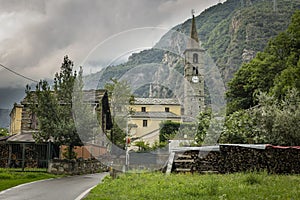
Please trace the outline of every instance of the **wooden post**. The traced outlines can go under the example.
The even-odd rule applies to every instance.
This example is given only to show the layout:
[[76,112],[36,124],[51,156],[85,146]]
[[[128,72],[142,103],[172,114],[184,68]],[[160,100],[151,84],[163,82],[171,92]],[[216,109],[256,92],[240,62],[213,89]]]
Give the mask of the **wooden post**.
[[48,168],[50,159],[51,159],[51,142],[49,141],[47,145],[47,163],[46,161],[47,165],[47,169]]
[[8,162],[8,166],[9,168],[11,164],[12,150],[12,145],[10,144],[8,144],[9,149]]
[[22,170],[24,173],[25,163],[25,149],[26,145],[24,142],[22,145]]

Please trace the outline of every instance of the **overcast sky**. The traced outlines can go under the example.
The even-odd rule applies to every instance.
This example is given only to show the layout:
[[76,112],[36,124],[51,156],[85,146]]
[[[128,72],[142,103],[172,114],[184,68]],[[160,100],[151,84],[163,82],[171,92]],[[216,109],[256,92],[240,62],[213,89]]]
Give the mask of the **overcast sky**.
[[[205,9],[215,4],[220,0],[105,0],[62,0],[58,1],[28,0],[0,0],[0,63],[26,76],[36,80],[44,78],[52,78],[54,73],[58,71],[64,55],[69,55],[70,59],[73,60],[76,66],[80,65],[94,48],[110,40],[112,36],[129,32],[134,35],[135,30],[140,30],[146,27],[159,27],[154,34],[150,34],[144,37],[138,36],[136,40],[132,39],[128,43],[139,43],[137,50],[148,47],[157,42],[164,32],[176,25],[183,22],[191,17],[191,9],[194,8],[196,16]],[[22,78],[17,76],[0,67],[0,88],[13,87],[20,87],[29,82]],[[94,72],[98,69],[88,69],[87,72]],[[146,44],[142,44],[144,39]]]

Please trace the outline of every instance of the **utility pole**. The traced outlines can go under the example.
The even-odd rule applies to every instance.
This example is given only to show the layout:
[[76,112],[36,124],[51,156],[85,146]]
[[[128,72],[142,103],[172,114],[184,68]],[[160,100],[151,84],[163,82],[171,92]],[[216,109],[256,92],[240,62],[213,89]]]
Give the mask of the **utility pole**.
[[129,169],[129,145],[131,141],[130,140],[130,132],[131,128],[129,124],[130,118],[130,116],[127,117],[126,130],[125,145],[125,170],[123,171],[127,172]]

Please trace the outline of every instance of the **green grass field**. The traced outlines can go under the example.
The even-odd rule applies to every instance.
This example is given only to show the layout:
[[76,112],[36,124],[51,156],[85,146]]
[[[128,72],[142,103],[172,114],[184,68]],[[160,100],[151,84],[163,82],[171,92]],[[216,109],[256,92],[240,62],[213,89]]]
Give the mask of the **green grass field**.
[[300,176],[296,175],[269,175],[266,173],[241,173],[220,175],[214,174],[213,175],[177,174],[168,175],[157,173],[142,173],[138,174],[130,174],[122,175],[115,179],[110,177],[106,177],[103,182],[93,189],[86,199],[88,200],[111,199],[127,199],[135,199],[139,200],[144,199],[150,200],[157,199],[210,199],[216,199],[220,200],[231,199],[236,199],[240,200],[245,199],[253,200],[266,199],[295,199],[293,200],[300,199]]
[[21,184],[39,180],[52,178],[59,177],[59,176],[54,175],[46,173],[45,170],[37,171],[36,169],[34,172],[29,170],[22,172],[21,169],[2,169],[4,168],[0,169],[0,191],[16,186]]

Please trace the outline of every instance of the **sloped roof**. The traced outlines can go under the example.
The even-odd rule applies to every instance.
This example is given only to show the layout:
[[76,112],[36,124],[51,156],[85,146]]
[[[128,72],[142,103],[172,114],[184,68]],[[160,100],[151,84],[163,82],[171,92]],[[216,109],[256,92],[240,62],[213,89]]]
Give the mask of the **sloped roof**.
[[181,119],[181,117],[171,112],[136,112],[130,116],[133,118],[167,118],[172,119],[176,118],[177,119]]
[[102,99],[106,92],[107,91],[102,89],[99,89],[95,90],[85,90],[83,91],[84,101],[91,102],[98,101]]
[[37,131],[22,131],[24,132],[14,135],[7,139],[7,142],[23,142],[34,143],[35,141],[32,134]]
[[4,136],[0,137],[0,142],[3,141],[7,141],[8,137],[9,138],[13,136],[11,135],[7,136]]
[[180,105],[179,101],[177,100],[179,99],[173,98],[135,98],[134,104],[137,105]]
[[[96,89],[93,89],[89,90],[84,90],[82,91],[83,95],[84,101],[89,102],[99,102],[103,97],[106,93],[107,91],[103,89],[99,89],[95,90]],[[21,105],[28,104],[28,96],[27,96],[21,101]],[[31,91],[32,94],[34,99],[36,98],[35,92],[37,91]],[[54,91],[50,91],[53,93],[54,93]]]

